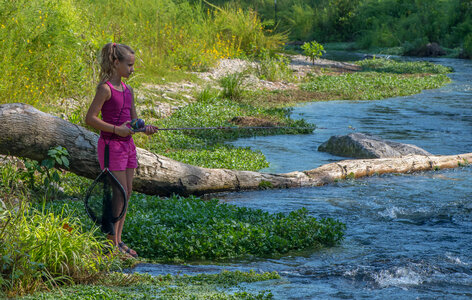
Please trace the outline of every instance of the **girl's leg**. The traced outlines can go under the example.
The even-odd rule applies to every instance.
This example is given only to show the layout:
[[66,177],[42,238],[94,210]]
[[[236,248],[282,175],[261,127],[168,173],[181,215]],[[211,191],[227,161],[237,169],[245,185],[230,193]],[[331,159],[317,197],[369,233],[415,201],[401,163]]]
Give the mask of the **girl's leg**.
[[[126,169],[126,182],[127,200],[129,201],[132,191],[132,183],[134,176],[134,169]],[[120,243],[122,242],[121,237],[125,219],[126,217],[126,212],[122,219],[120,219],[117,223],[117,242]],[[136,253],[134,250],[130,249],[130,251],[132,255],[136,255]]]
[[[115,235],[108,235],[107,238],[112,241],[115,246],[121,241],[121,231],[119,226],[119,222],[124,219],[124,215],[123,218],[119,221],[114,224]],[[128,194],[127,186],[126,171],[111,171],[114,176],[118,180],[125,190],[125,193]]]

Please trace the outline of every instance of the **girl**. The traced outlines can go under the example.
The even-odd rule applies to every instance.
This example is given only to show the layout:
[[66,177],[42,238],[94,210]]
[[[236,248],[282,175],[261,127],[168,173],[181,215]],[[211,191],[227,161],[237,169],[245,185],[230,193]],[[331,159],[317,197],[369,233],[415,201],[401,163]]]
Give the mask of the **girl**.
[[[100,136],[97,147],[98,157],[101,169],[104,169],[104,149],[107,144],[109,148],[109,169],[122,185],[125,190],[128,200],[132,191],[132,185],[134,170],[137,166],[136,148],[132,138],[133,131],[129,125],[132,119],[138,119],[135,107],[133,90],[121,81],[123,77],[128,78],[134,71],[135,54],[133,50],[127,45],[112,43],[108,43],[101,50],[100,64],[101,68],[100,79],[95,96],[88,110],[85,121],[90,126],[100,131]],[[126,214],[114,226],[114,235],[108,233],[107,237],[122,252],[137,258],[137,253],[122,242],[121,235]],[[148,125],[145,132],[148,136],[156,132],[158,128]],[[98,117],[101,111],[102,119]]]

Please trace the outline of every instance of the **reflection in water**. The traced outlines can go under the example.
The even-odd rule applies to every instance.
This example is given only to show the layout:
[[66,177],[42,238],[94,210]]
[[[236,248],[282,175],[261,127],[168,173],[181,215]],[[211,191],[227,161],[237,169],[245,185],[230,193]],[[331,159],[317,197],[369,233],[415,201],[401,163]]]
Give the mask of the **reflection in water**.
[[[252,289],[271,289],[276,299],[349,299],[353,298],[386,299],[442,298],[467,299],[472,297],[472,177],[472,167],[411,174],[374,176],[360,180],[347,180],[324,187],[230,193],[222,196],[223,201],[242,206],[261,209],[271,212],[288,212],[305,206],[315,217],[333,217],[347,224],[346,239],[339,247],[293,254],[282,258],[240,261],[222,266],[141,266],[137,270],[155,274],[170,273],[216,272],[223,269],[254,269],[260,271],[277,271],[283,276],[283,280],[248,284]],[[436,58],[436,62],[451,66],[457,71],[450,77],[455,81],[442,89],[426,91],[418,95],[374,101],[339,101],[310,103],[294,108],[294,118],[303,118],[322,128],[309,135],[260,137],[237,140],[234,145],[250,146],[263,152],[272,165],[264,171],[277,172],[312,169],[341,158],[317,151],[318,146],[333,135],[345,135],[354,131],[377,135],[382,138],[416,145],[434,154],[451,154],[472,152],[472,61]]]

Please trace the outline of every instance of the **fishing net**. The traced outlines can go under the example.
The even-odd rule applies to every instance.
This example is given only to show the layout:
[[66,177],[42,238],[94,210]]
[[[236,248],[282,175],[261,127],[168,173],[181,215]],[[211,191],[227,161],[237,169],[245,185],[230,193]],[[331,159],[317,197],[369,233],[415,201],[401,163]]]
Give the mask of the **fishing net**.
[[124,216],[127,208],[127,200],[126,193],[123,187],[117,179],[108,168],[108,144],[105,147],[105,167],[89,188],[86,194],[84,202],[86,211],[89,216],[96,224],[100,226],[103,232],[110,235],[114,235],[114,224]]

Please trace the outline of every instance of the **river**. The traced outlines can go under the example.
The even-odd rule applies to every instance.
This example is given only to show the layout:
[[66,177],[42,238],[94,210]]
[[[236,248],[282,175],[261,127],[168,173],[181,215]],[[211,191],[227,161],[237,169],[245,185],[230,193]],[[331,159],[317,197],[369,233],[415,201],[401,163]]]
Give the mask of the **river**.
[[[346,238],[339,246],[318,251],[310,251],[277,258],[234,262],[223,265],[140,265],[134,270],[153,274],[215,272],[225,269],[234,270],[278,271],[283,279],[245,285],[250,291],[270,290],[277,299],[471,299],[472,293],[472,167],[397,175],[385,175],[353,180],[346,180],[322,187],[233,193],[224,194],[219,198],[228,203],[275,212],[287,212],[304,207],[315,217],[332,217],[347,224]],[[372,101],[335,101],[308,103],[294,107],[292,118],[302,118],[317,125],[319,129],[308,135],[285,135],[241,139],[233,143],[239,146],[250,146],[263,152],[270,163],[270,167],[262,171],[282,173],[297,170],[308,170],[343,158],[316,151],[318,146],[331,136],[359,132],[373,134],[392,141],[414,144],[434,154],[458,154],[472,151],[472,60],[440,59],[430,61],[452,67],[456,71],[449,75],[453,82],[437,90],[428,90],[416,95]]]

